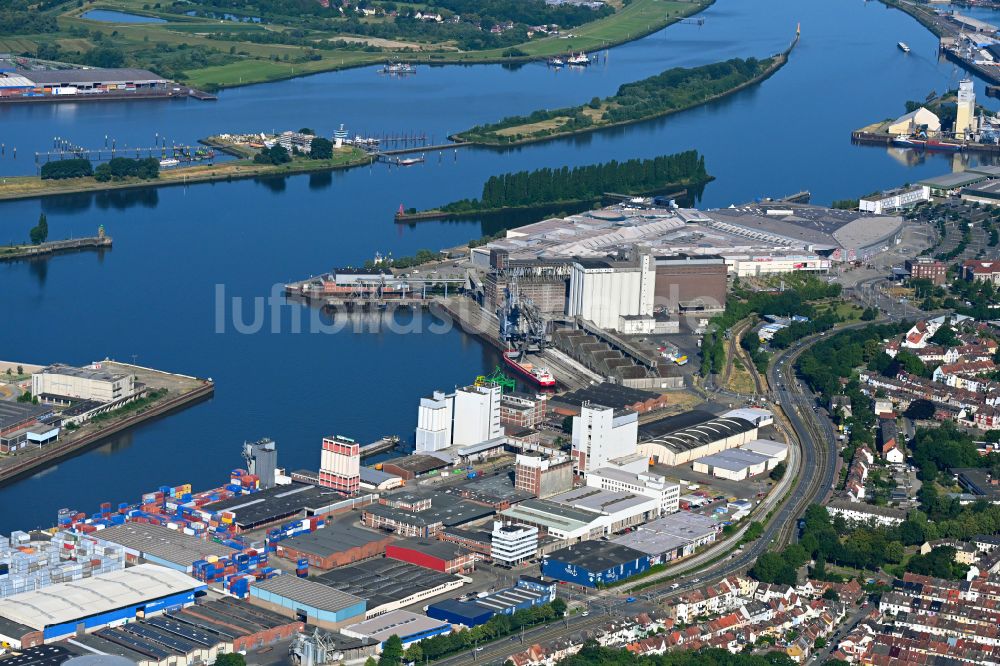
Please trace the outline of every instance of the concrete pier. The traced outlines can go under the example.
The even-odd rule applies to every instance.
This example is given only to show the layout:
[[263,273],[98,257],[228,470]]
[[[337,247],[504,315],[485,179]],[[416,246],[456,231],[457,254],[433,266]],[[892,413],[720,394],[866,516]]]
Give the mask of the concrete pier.
[[0,248],[0,261],[29,258],[63,252],[87,249],[103,249],[112,247],[112,238],[103,235],[93,237],[44,242],[38,245],[17,246],[10,248]]

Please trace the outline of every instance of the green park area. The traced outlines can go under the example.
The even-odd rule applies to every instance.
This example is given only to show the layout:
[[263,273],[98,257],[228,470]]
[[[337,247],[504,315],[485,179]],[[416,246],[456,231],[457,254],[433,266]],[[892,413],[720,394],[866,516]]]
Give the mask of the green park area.
[[[94,2],[55,0],[11,0],[0,7],[0,51],[53,62],[105,67],[139,67],[193,87],[209,90],[294,77],[311,73],[385,62],[436,63],[522,62],[559,54],[602,49],[637,38],[704,9],[712,0],[613,0],[593,8],[580,5],[547,6],[543,0],[436,0],[430,4],[373,0],[350,0],[325,6],[316,0],[258,0],[248,4],[223,6],[210,0],[98,0]],[[116,23],[85,18],[93,9],[133,14]],[[136,15],[156,22],[137,22]]]

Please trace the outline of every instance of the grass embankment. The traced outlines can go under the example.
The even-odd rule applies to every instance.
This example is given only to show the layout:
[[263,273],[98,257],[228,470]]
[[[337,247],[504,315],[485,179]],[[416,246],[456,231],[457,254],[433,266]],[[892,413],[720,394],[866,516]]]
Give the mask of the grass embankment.
[[605,128],[642,122],[687,110],[727,96],[770,77],[787,62],[790,50],[766,59],[738,59],[692,68],[673,68],[653,77],[621,86],[615,95],[602,99],[596,98],[587,104],[549,111],[538,111],[528,116],[512,117],[491,125],[478,126],[452,136],[453,140],[488,146],[512,146],[591,132]]
[[280,165],[259,165],[249,160],[238,160],[215,164],[205,164],[162,170],[156,179],[144,180],[136,178],[98,182],[93,177],[73,178],[58,180],[43,180],[37,176],[11,177],[0,179],[0,200],[20,199],[96,191],[179,185],[267,176],[282,176],[347,168],[371,163],[371,157],[359,148],[341,149],[330,159],[317,160],[305,158],[295,158],[292,162]]
[[[98,0],[67,9],[59,8],[46,11],[56,17],[59,30],[53,33],[0,35],[0,50],[15,53],[35,53],[40,45],[57,45],[63,50],[60,59],[69,61],[101,44],[112,44],[126,53],[128,65],[161,70],[157,63],[164,62],[181,83],[206,90],[280,80],[315,73],[386,62],[395,59],[427,64],[525,62],[576,51],[592,51],[631,41],[705,9],[714,0],[634,0],[625,7],[615,0],[616,14],[569,29],[559,36],[534,38],[520,44],[500,48],[462,51],[449,41],[415,41],[402,38],[395,40],[356,36],[329,31],[307,30],[307,44],[257,43],[248,39],[231,41],[216,38],[213,33],[236,34],[302,32],[297,25],[238,23],[185,16],[168,4],[150,6],[145,0]],[[107,23],[80,18],[83,13],[95,9],[107,9],[164,19],[166,23]],[[356,43],[354,48],[315,49],[316,44],[341,41]],[[197,60],[184,55],[196,52],[200,54]],[[104,36],[100,41],[93,39],[96,32]]]

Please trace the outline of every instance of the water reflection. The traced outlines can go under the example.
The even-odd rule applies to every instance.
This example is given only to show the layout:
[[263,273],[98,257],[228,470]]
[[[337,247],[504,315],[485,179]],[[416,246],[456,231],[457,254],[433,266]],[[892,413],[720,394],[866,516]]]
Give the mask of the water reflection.
[[283,193],[287,187],[287,179],[290,176],[270,176],[266,177],[254,177],[254,182],[262,186],[273,193],[278,194]]
[[104,210],[112,209],[117,210],[125,210],[137,206],[148,208],[155,208],[159,202],[159,190],[155,187],[133,189],[101,191],[94,194],[97,208]]
[[331,186],[333,181],[333,173],[329,171],[325,172],[319,172],[310,174],[309,181],[309,190],[322,190]]
[[159,190],[156,186],[129,189],[109,190],[52,196],[41,199],[40,204],[42,211],[48,214],[77,214],[86,212],[95,206],[100,210],[110,210],[123,211],[135,207],[154,208],[159,204],[160,198]]
[[44,287],[48,272],[48,258],[43,258],[41,259],[37,259],[29,260],[29,271],[38,283],[39,287]]

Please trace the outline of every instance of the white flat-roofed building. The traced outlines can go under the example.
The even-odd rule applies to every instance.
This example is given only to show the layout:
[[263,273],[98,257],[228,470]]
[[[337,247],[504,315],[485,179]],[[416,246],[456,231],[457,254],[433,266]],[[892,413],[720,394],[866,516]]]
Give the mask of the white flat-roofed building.
[[509,566],[513,566],[534,557],[538,550],[539,528],[534,526],[495,521],[493,525],[491,547],[491,556],[494,562]]
[[680,485],[667,481],[665,477],[654,473],[634,473],[614,468],[600,468],[588,473],[586,477],[586,482],[588,486],[610,491],[630,493],[653,498],[658,502],[660,514],[667,514],[679,511]]
[[925,185],[916,185],[914,186],[894,189],[873,194],[859,199],[859,206],[860,210],[876,214],[896,211],[923,202],[930,201],[930,188]]
[[502,519],[510,522],[538,527],[541,533],[562,541],[573,542],[601,537],[607,533],[608,516],[591,510],[579,509],[547,500],[528,499],[500,512]]
[[788,445],[773,441],[774,440],[756,439],[739,448],[770,457],[767,467],[768,470],[773,469],[778,463],[786,460],[788,455]]
[[665,562],[691,555],[697,548],[715,542],[720,526],[710,517],[686,511],[680,511],[642,525],[630,533],[613,538],[611,542],[632,548]]
[[773,424],[773,414],[770,410],[759,408],[747,407],[730,410],[724,413],[721,418],[742,418],[752,423],[758,427],[764,427]]
[[375,640],[383,643],[394,635],[399,637],[404,647],[433,636],[451,633],[451,627],[449,623],[430,618],[425,615],[405,610],[395,610],[376,617],[343,627],[338,631],[343,635],[354,638]]
[[645,456],[637,452],[615,458],[609,459],[606,466],[635,474],[647,472],[649,468],[649,459]]
[[739,481],[765,472],[768,468],[770,457],[742,449],[732,449],[700,458],[693,463],[693,471],[700,473],[711,474],[720,478]]
[[572,449],[576,470],[581,473],[606,466],[610,460],[635,453],[638,435],[638,413],[626,410],[615,410],[609,407],[586,403],[581,406],[581,414],[572,418]]
[[584,486],[573,490],[555,495],[548,499],[552,502],[577,509],[597,512],[606,518],[602,521],[607,534],[614,534],[643,523],[659,515],[660,511],[660,503],[658,499],[638,494],[626,492],[616,492],[588,486]]
[[0,600],[0,618],[41,631],[46,643],[74,635],[79,631],[91,631],[110,626],[116,626],[141,617],[148,617],[168,610],[193,604],[195,592],[206,588],[203,583],[181,572],[152,564],[142,564],[137,566],[84,579],[52,585],[40,590],[14,595]]
[[101,368],[99,362],[90,366],[81,368],[60,364],[53,364],[32,375],[32,395],[45,399],[47,396],[56,401],[61,399],[84,400],[107,403],[131,396],[135,393],[135,378],[133,374],[112,372]]
[[749,277],[796,272],[828,272],[833,264],[830,259],[815,254],[804,254],[744,255],[732,254],[725,257],[726,263],[731,273],[738,277]]

